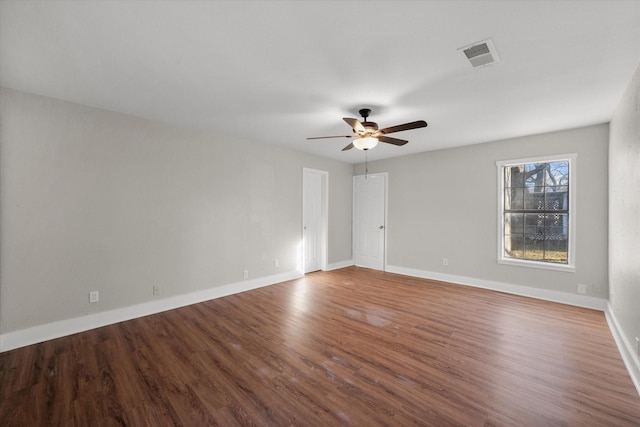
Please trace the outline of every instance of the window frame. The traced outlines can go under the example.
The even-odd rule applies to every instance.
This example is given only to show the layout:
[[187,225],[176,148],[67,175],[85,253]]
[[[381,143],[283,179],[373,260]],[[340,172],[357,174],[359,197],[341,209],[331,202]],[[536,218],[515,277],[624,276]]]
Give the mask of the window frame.
[[[576,175],[577,153],[525,158],[509,160],[496,161],[497,173],[498,203],[498,210],[497,214],[498,220],[498,246],[497,263],[502,264],[568,272],[575,272],[575,263],[576,247],[575,243],[576,231],[576,208],[577,191]],[[504,247],[505,238],[504,233],[505,226],[504,221],[505,217],[504,204],[505,181],[504,174],[505,167],[525,164],[554,162],[555,161],[567,161],[569,164],[569,183],[568,188],[569,198],[569,206],[568,211],[569,221],[567,245],[567,264],[561,264],[550,262],[513,258],[505,256]]]

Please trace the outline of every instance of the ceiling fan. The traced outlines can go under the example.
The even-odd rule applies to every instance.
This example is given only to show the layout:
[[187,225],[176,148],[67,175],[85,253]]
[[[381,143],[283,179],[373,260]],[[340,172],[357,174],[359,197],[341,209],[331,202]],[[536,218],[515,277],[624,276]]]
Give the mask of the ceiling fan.
[[419,128],[426,127],[427,123],[423,120],[416,121],[394,126],[378,129],[377,123],[366,121],[371,111],[367,108],[359,109],[359,114],[364,118],[362,122],[353,118],[343,118],[343,120],[353,128],[353,135],[346,135],[318,137],[311,137],[306,140],[333,138],[353,138],[352,142],[341,150],[345,151],[355,147],[361,150],[367,151],[375,147],[379,141],[399,146],[405,145],[409,141],[405,140],[386,136],[387,134]]

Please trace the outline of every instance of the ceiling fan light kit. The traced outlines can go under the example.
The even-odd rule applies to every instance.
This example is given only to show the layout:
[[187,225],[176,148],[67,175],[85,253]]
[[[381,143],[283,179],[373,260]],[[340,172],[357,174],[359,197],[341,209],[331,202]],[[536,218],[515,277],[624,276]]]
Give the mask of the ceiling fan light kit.
[[307,138],[308,140],[315,139],[338,138],[355,138],[352,142],[341,150],[345,151],[355,147],[360,150],[367,151],[377,146],[378,142],[383,142],[399,146],[405,145],[409,141],[387,136],[386,135],[391,133],[426,127],[427,123],[423,120],[416,121],[390,127],[379,129],[377,123],[366,121],[372,110],[364,108],[358,111],[364,120],[362,122],[353,118],[342,118],[353,130],[353,135],[318,137],[313,137]]
[[353,141],[353,143],[354,147],[361,150],[366,150],[364,151],[374,148],[378,143],[378,139],[373,137],[367,137],[363,138],[359,138]]

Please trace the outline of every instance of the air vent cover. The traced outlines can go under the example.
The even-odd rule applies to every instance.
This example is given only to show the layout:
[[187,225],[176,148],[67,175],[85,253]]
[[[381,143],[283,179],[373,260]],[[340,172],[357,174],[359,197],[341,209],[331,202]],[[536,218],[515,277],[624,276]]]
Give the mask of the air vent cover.
[[494,64],[500,62],[500,60],[491,39],[488,39],[483,41],[477,42],[471,45],[460,48],[465,55],[465,56],[474,68],[482,67]]

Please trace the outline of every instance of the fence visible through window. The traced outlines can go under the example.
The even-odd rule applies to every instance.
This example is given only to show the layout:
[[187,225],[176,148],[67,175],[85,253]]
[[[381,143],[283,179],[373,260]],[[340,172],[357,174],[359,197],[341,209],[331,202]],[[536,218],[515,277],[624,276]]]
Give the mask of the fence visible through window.
[[504,193],[503,218],[504,258],[510,258],[564,264],[568,264],[569,220],[569,160],[556,161],[504,166]]

